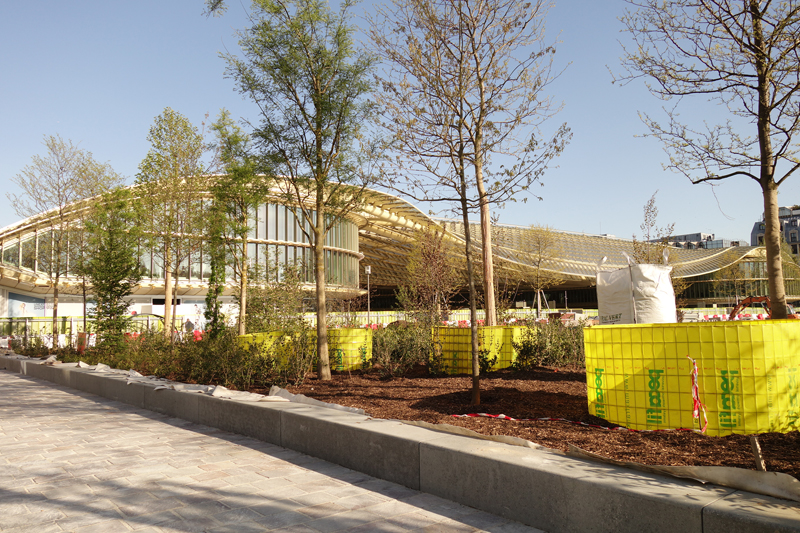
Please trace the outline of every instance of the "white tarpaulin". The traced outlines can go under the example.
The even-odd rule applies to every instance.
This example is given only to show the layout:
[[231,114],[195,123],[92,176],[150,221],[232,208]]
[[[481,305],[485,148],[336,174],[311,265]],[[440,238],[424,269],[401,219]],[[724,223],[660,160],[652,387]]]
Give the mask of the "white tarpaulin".
[[667,265],[644,264],[638,265],[632,264],[627,267],[612,271],[597,271],[597,282],[598,312],[600,325],[623,324],[673,323],[677,321],[675,298],[670,276],[672,267]]

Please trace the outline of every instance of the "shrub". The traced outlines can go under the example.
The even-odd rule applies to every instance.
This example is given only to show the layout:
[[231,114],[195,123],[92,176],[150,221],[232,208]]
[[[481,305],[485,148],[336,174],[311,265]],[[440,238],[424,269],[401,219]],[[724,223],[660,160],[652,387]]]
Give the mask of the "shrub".
[[582,322],[578,325],[565,325],[559,320],[552,320],[545,323],[530,323],[523,332],[520,342],[512,343],[518,356],[512,367],[516,370],[528,370],[541,365],[561,367],[568,366],[585,366],[585,357],[583,343],[583,329],[586,325]]
[[124,370],[133,369],[145,375],[153,375],[177,381],[224,386],[235,390],[247,390],[251,388],[267,388],[280,379],[276,359],[267,354],[260,353],[258,345],[247,349],[240,345],[236,331],[227,327],[216,339],[209,337],[196,341],[189,339],[172,343],[161,332],[153,331],[146,332],[134,339],[130,339],[121,345],[104,345],[88,348],[84,354],[70,353],[59,359],[65,362],[81,360],[89,364],[103,363]]
[[407,323],[374,330],[373,334],[372,357],[372,368],[385,377],[401,375],[407,372],[415,365],[427,361],[431,352],[431,337],[430,330],[416,323]]
[[491,371],[495,364],[497,363],[498,357],[496,354],[490,357],[491,350],[487,348],[479,350],[479,366],[481,374],[485,374]]

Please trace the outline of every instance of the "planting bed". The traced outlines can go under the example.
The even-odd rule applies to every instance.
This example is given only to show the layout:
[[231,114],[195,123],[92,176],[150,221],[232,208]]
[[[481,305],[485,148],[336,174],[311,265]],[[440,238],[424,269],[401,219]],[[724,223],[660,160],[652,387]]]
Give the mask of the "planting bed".
[[[614,426],[588,413],[585,375],[583,371],[544,368],[529,372],[498,371],[482,377],[482,404],[477,408],[470,405],[471,377],[463,376],[433,378],[426,375],[424,367],[405,377],[386,380],[376,375],[344,372],[336,374],[330,382],[322,382],[312,377],[300,386],[289,387],[290,392],[303,394],[320,400],[364,409],[369,415],[378,418],[424,421],[462,426],[483,434],[516,436],[552,448],[566,450],[569,444],[610,458],[653,465],[719,465],[756,469],[748,436],[711,437],[685,431],[643,432],[615,431],[554,421],[512,421],[484,418],[456,418],[451,415],[481,412],[518,418],[560,418],[610,427]],[[768,470],[788,473],[800,479],[800,437],[796,431],[788,434],[762,434],[759,438]]]

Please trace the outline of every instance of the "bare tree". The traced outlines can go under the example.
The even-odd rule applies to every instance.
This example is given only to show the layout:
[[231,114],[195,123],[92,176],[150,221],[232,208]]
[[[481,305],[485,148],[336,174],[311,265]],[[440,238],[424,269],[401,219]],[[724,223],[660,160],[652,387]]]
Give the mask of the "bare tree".
[[[560,109],[544,92],[555,77],[551,66],[556,47],[544,43],[545,17],[550,6],[547,1],[522,2],[515,0],[395,0],[393,9],[379,9],[379,18],[372,23],[372,38],[380,52],[393,64],[385,75],[381,99],[393,121],[386,123],[397,137],[406,137],[427,126],[434,131],[442,129],[443,121],[419,116],[431,112],[432,108],[418,105],[422,93],[428,92],[436,98],[444,94],[453,74],[437,81],[437,63],[447,62],[458,69],[462,90],[450,95],[446,104],[451,114],[458,114],[467,146],[469,189],[469,207],[480,212],[484,289],[488,326],[496,323],[490,206],[516,200],[521,192],[540,179],[551,159],[561,153],[569,138],[569,131],[564,124],[549,138],[541,134],[541,126]],[[438,179],[412,179],[414,198],[424,201],[441,200]],[[430,155],[404,139],[397,146],[419,166],[419,159]],[[491,165],[493,156],[503,163],[495,170]]]
[[[481,222],[484,291],[488,325],[496,323],[492,258],[490,205],[510,201],[540,178],[550,160],[562,151],[570,135],[565,125],[543,141],[538,128],[558,110],[543,93],[553,78],[550,67],[555,48],[543,44],[545,2],[524,3],[514,0],[395,0],[390,7],[378,7],[376,18],[371,21],[371,38],[388,65],[380,77],[382,90],[375,96],[385,116],[384,126],[392,134],[396,172],[391,186],[417,201],[450,203],[463,218],[473,334],[473,404],[480,403],[474,281],[472,270],[473,242],[468,217],[470,212],[480,212]],[[491,156],[497,156],[509,165],[490,173]]]
[[95,161],[90,153],[57,135],[44,137],[45,156],[34,156],[30,165],[26,166],[12,180],[22,191],[21,195],[7,194],[18,216],[28,217],[47,212],[45,225],[37,230],[34,269],[47,274],[53,293],[53,347],[57,346],[57,323],[60,279],[69,271],[69,253],[70,237],[75,238],[76,224],[81,210],[75,210],[73,204],[81,199],[96,196],[121,184],[123,180],[108,164]]
[[[669,224],[665,227],[657,227],[658,210],[656,204],[657,190],[643,207],[643,222],[640,226],[643,236],[641,241],[633,234],[633,250],[632,259],[639,264],[665,264],[669,262],[670,255],[674,248],[670,243],[670,238],[674,230],[674,223]],[[675,295],[679,321],[682,321],[683,313],[680,309],[686,306],[686,300],[682,296],[691,284],[683,278],[678,276],[675,267],[670,272],[670,280]]]
[[640,264],[662,264],[664,260],[663,257],[665,251],[669,252],[669,238],[672,234],[674,230],[674,223],[670,224],[665,227],[661,228],[657,226],[658,210],[656,204],[656,197],[658,190],[651,197],[645,205],[643,209],[643,221],[640,227],[642,234],[642,239],[638,240],[635,234],[633,237],[633,259]]
[[408,259],[407,269],[409,276],[409,286],[401,288],[399,298],[405,309],[415,314],[427,328],[442,324],[441,320],[449,314],[450,301],[460,287],[457,272],[448,253],[448,246],[443,232],[435,228],[425,227],[416,233],[415,243]]
[[734,297],[734,305],[738,304],[741,297],[747,296],[748,288],[748,280],[747,273],[743,265],[740,261],[739,254],[730,249],[723,257],[723,261],[730,264],[720,269],[714,273],[712,284],[714,291],[724,297]]
[[[694,183],[711,183],[739,176],[747,177],[758,183],[763,195],[768,282],[774,318],[785,318],[787,313],[780,245],[781,238],[777,199],[778,187],[800,167],[800,159],[795,135],[800,128],[800,39],[800,2],[792,0],[778,2],[769,0],[677,0],[669,2],[658,0],[627,0],[636,10],[627,12],[622,20],[634,39],[634,46],[625,49],[623,65],[627,72],[622,81],[644,78],[651,93],[665,101],[676,100],[675,106],[665,109],[666,123],[646,114],[642,115],[651,135],[661,140],[670,158],[668,167],[686,176]],[[678,112],[683,97],[701,97],[727,108],[732,118],[721,124],[689,123]]]
[[536,292],[537,317],[541,317],[541,296],[543,291],[555,287],[564,283],[565,278],[551,263],[562,255],[562,249],[558,237],[558,233],[549,226],[533,225],[522,232],[519,248],[523,255],[524,259],[531,268],[532,274],[528,280]]

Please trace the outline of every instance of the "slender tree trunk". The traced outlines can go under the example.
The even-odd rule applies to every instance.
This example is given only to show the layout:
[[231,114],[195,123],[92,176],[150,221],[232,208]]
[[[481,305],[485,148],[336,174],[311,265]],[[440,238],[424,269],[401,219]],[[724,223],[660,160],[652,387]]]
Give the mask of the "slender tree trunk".
[[[472,259],[472,245],[466,196],[466,180],[462,164],[459,170],[461,191],[461,208],[464,226],[465,248],[469,294],[471,341],[472,353],[472,386],[471,405],[475,406],[480,405],[480,363],[479,358],[480,350],[478,334],[477,311],[477,300],[473,266]],[[463,153],[461,159],[463,162]]]
[[[172,296],[170,302],[176,304],[172,306],[172,316],[170,326],[170,333],[171,343],[172,341],[174,344],[175,334],[172,332],[176,331],[175,324],[177,317],[176,309],[177,303],[178,292],[179,282],[179,270],[180,266],[178,266],[173,274]],[[178,331],[179,331],[182,336],[183,333],[183,323]]]
[[58,325],[57,321],[58,313],[58,304],[59,292],[58,288],[59,282],[59,277],[57,274],[56,277],[54,287],[53,307],[52,330],[53,339],[52,346],[53,350],[58,348]]
[[318,377],[322,380],[331,380],[331,373],[327,329],[326,297],[325,290],[326,286],[325,271],[325,252],[324,248],[325,234],[325,220],[322,203],[319,199],[317,203],[316,220],[314,231],[314,261],[316,288],[317,322]]
[[248,279],[249,261],[246,236],[242,246],[240,281],[239,289],[240,293],[239,319],[238,330],[239,335],[246,335],[246,330],[245,326],[247,303],[247,293]]
[[778,187],[774,180],[775,164],[770,135],[770,91],[772,83],[771,76],[767,66],[767,54],[763,37],[762,15],[759,2],[751,0],[749,6],[753,24],[753,37],[756,53],[756,67],[758,82],[758,116],[757,120],[761,166],[759,179],[764,199],[766,262],[772,318],[779,319],[787,318],[787,310],[781,258],[781,238],[777,192]]
[[83,330],[84,334],[87,334],[87,293],[86,281],[85,276],[82,283],[83,308]]
[[537,290],[537,318],[541,318],[541,290]]
[[167,339],[172,339],[172,312],[173,290],[172,270],[165,268],[164,272],[165,276],[165,285],[164,290],[165,300],[164,321],[165,335]]
[[484,300],[486,317],[485,326],[493,326],[497,324],[495,291],[494,284],[491,221],[491,214],[485,187],[483,175],[482,141],[480,134],[476,134],[475,144],[475,175],[477,188],[479,196],[481,232],[482,240]]
[[780,243],[781,237],[780,224],[778,214],[777,186],[773,184],[764,191],[765,232],[764,241],[766,252],[766,262],[772,319],[783,319],[787,318],[786,298],[782,268]]

